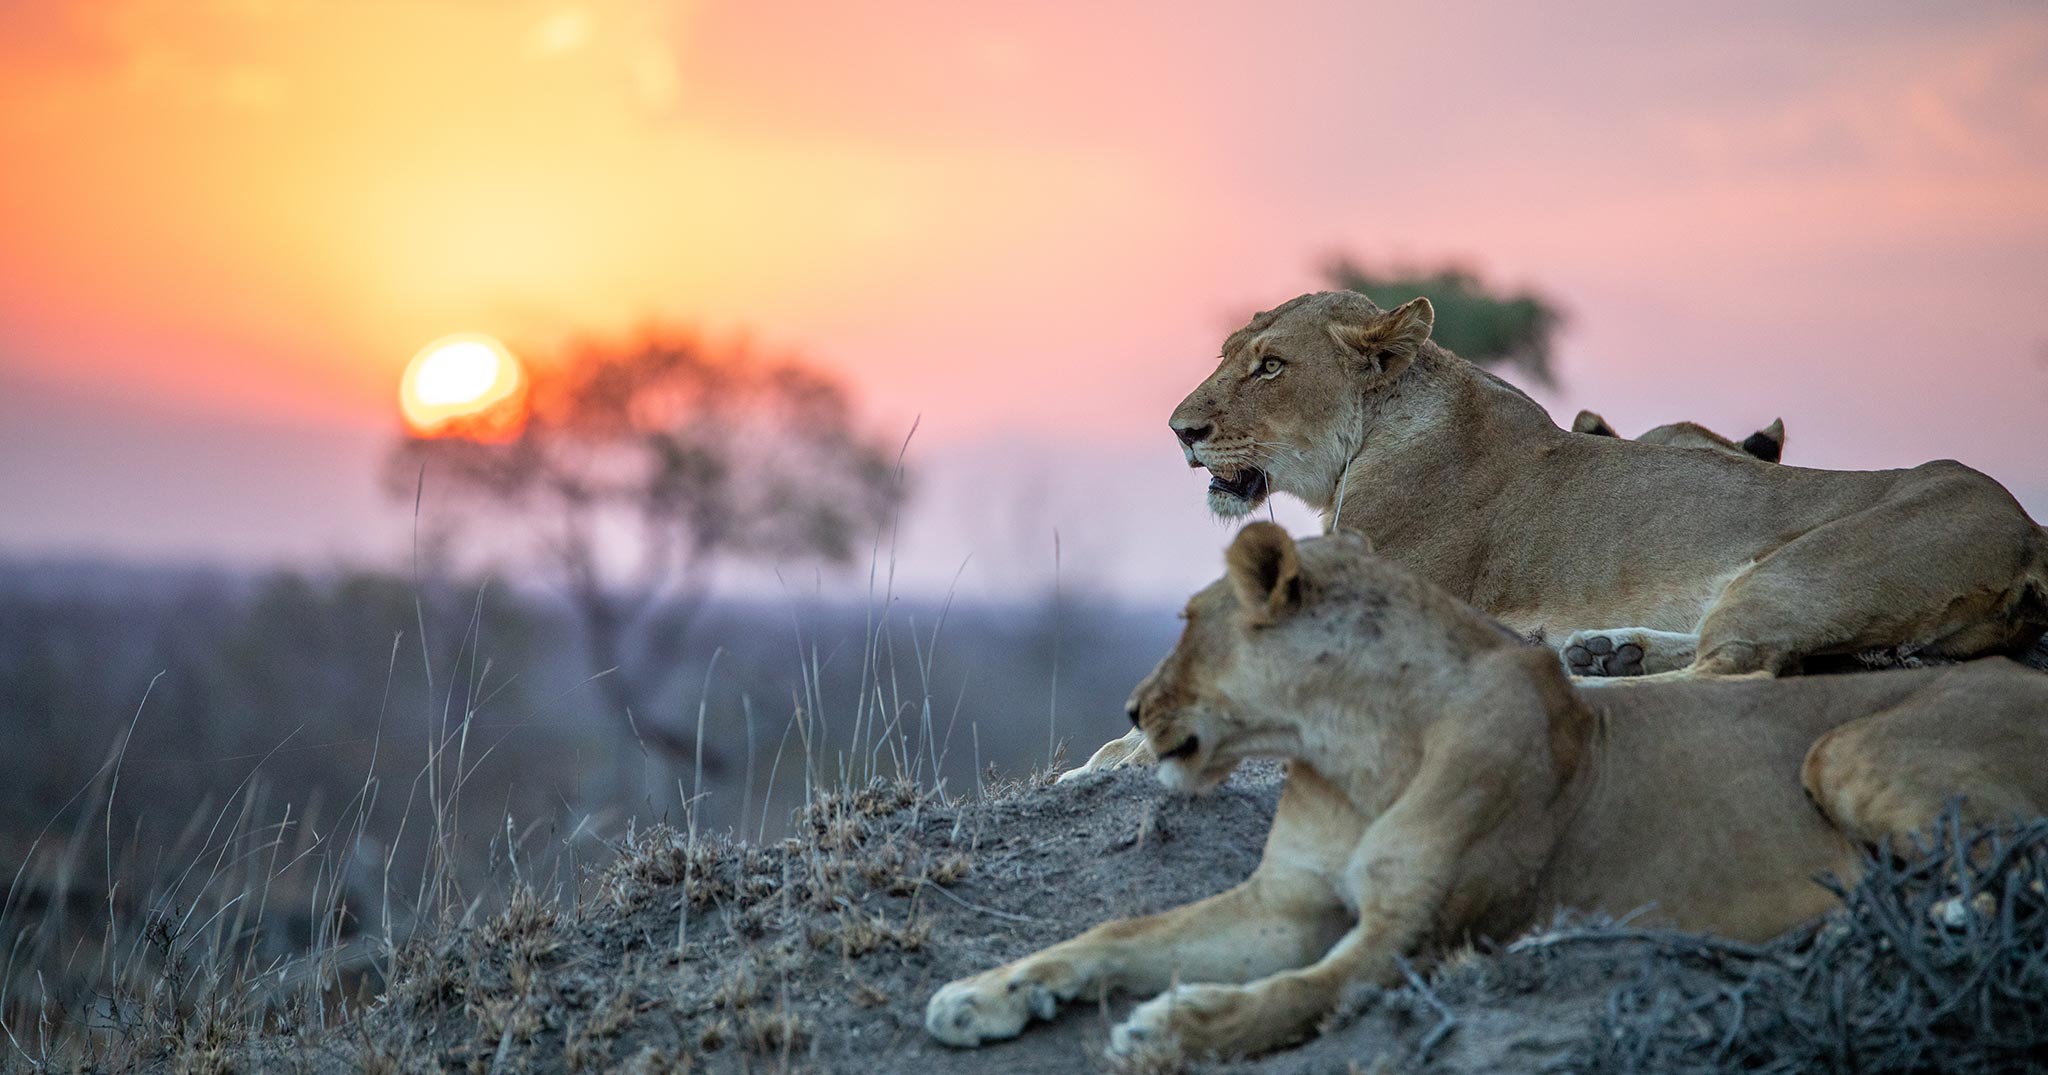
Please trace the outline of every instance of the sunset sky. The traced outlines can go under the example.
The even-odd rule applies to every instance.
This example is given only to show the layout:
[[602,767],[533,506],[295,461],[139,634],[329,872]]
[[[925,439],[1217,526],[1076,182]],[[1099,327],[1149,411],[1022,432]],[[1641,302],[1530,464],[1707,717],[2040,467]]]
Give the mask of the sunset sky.
[[1056,528],[1066,576],[1144,596],[1171,594],[1214,575],[1227,528],[1205,516],[1201,476],[1184,470],[1164,420],[1244,315],[1319,284],[1318,267],[1338,251],[1372,261],[1454,259],[1553,296],[1569,313],[1552,413],[1593,405],[1626,433],[1683,416],[1740,434],[1783,415],[1791,463],[1874,468],[1955,456],[2005,481],[2039,519],[2048,514],[2048,19],[2039,3],[1683,4],[1100,3],[996,5],[884,0],[855,4],[314,0],[31,0],[0,5],[0,555],[103,555],[246,564],[401,563],[412,508],[380,493],[376,464],[398,430],[398,374],[428,340],[479,331],[537,353],[567,338],[669,322],[808,356],[852,381],[871,426],[896,438],[920,421],[909,459],[923,479],[900,553],[912,586],[940,588],[970,556],[969,593],[1023,593],[1049,581]]

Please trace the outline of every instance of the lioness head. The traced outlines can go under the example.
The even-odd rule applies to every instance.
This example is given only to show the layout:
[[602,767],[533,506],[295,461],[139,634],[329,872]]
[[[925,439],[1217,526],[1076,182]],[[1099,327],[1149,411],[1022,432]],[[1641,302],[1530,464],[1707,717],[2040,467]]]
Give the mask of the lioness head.
[[1333,501],[1346,464],[1362,446],[1369,400],[1407,370],[1433,327],[1434,310],[1422,297],[1387,312],[1356,292],[1325,292],[1303,296],[1258,315],[1224,341],[1218,368],[1176,407],[1169,422],[1191,467],[1206,467],[1212,474],[1207,503],[1220,516],[1249,514],[1274,491],[1288,492],[1319,508]]
[[1126,711],[1160,761],[1160,780],[1178,790],[1201,791],[1222,781],[1241,760],[1255,756],[1301,756],[1317,717],[1339,698],[1348,706],[1369,708],[1403,684],[1413,686],[1441,675],[1456,683],[1471,660],[1522,640],[1371,552],[1368,540],[1345,530],[1298,544],[1278,525],[1258,521],[1246,527],[1228,548],[1226,575],[1190,598],[1183,615],[1186,627],[1174,648],[1131,694]]

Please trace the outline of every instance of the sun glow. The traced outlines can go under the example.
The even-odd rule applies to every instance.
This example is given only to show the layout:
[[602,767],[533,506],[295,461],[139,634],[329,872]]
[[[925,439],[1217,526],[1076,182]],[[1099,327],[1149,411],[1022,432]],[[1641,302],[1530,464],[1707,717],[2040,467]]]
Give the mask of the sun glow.
[[460,436],[483,440],[501,440],[516,435],[525,418],[526,375],[517,359],[497,340],[479,333],[463,333],[442,338],[421,349],[408,366],[402,378],[400,394],[401,411],[410,430],[417,436]]

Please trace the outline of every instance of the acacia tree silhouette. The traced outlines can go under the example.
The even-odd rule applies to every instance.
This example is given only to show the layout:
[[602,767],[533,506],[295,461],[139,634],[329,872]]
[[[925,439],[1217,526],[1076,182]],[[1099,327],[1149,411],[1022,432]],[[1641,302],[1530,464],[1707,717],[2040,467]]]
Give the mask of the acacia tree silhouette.
[[[716,348],[688,334],[653,332],[622,343],[586,342],[532,368],[527,420],[516,437],[498,442],[455,436],[401,438],[387,459],[386,488],[395,496],[412,497],[421,478],[470,507],[457,527],[506,522],[523,531],[540,561],[552,567],[577,616],[585,654],[606,708],[644,742],[674,761],[696,757],[694,738],[661,717],[661,685],[677,668],[715,566],[724,559],[851,561],[863,535],[874,534],[906,495],[903,474],[888,444],[860,433],[846,387],[831,376],[796,359],[767,359],[742,346]],[[723,760],[707,747],[705,768],[716,772]]]

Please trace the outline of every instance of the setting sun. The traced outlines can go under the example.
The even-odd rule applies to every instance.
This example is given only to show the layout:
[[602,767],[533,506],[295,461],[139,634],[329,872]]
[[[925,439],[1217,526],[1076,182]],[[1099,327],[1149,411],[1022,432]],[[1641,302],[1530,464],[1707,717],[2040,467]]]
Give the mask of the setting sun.
[[524,419],[525,375],[518,360],[496,339],[479,333],[463,333],[442,338],[421,349],[408,366],[401,381],[400,406],[409,429],[418,436],[455,435],[487,440],[502,439],[515,435]]

